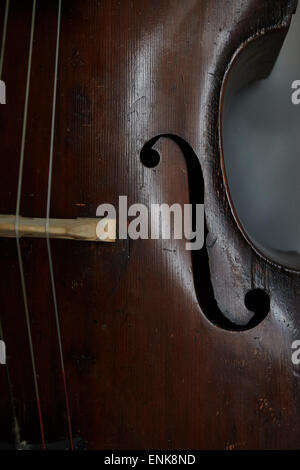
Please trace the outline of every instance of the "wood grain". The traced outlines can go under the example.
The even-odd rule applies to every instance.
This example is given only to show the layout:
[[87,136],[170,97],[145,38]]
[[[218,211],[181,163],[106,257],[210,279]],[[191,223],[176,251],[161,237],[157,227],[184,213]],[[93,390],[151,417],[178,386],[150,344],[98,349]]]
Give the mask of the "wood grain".
[[[119,195],[128,195],[128,203],[186,203],[204,200],[208,235],[204,251],[193,255],[185,250],[183,240],[119,240],[111,244],[51,239],[51,250],[73,436],[81,436],[89,449],[299,449],[300,422],[299,373],[291,361],[291,342],[300,336],[299,303],[299,273],[271,264],[247,241],[234,215],[222,157],[221,122],[222,104],[233,83],[258,78],[270,70],[286,34],[296,2],[287,0],[146,0],[62,1],[62,8],[51,203],[51,219],[93,218],[100,201],[117,205]],[[65,398],[46,240],[23,239],[21,246],[46,443],[68,438]],[[38,2],[34,42],[20,214],[24,217],[45,218],[49,159],[52,102],[57,15],[57,1]],[[1,432],[7,430],[6,440],[11,439],[13,412],[20,427],[20,439],[33,443],[41,442],[15,239],[1,239],[1,298],[0,313],[7,349],[11,388],[9,393],[1,370]],[[15,214],[32,1],[11,0],[3,74],[7,87],[7,104],[0,107],[0,214]],[[247,326],[253,314],[245,305],[245,293],[258,288],[269,293],[271,305],[269,315],[253,328]],[[162,135],[155,144],[161,163],[151,170],[140,162],[140,151],[151,138]],[[228,78],[236,54],[251,59],[251,67]],[[231,323],[231,328],[222,328],[216,319],[220,315]],[[181,140],[169,138],[164,135],[178,136]]]

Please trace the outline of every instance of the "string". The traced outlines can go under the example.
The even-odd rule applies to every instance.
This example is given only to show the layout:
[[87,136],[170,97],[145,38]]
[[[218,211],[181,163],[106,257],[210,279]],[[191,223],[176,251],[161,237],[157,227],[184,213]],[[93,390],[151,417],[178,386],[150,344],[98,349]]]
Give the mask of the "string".
[[[12,410],[12,414],[14,425],[15,443],[18,449],[21,442],[16,412],[15,404],[13,396],[13,389],[9,371],[8,363],[6,363],[6,369],[8,384],[9,393],[10,397]],[[0,62],[0,80],[2,79],[3,65],[5,49],[7,32],[8,13],[9,13],[10,0],[6,0],[6,3],[4,17],[2,39],[1,45]],[[4,341],[4,336],[2,323],[0,318],[0,339]]]
[[9,7],[10,0],[6,0],[5,12],[4,17],[3,31],[2,36],[1,54],[0,57],[0,79],[2,78],[2,74],[3,66],[4,55],[6,39],[7,27],[7,23]]
[[[5,48],[6,41],[7,25],[9,6],[9,4],[10,0],[6,0],[5,12],[4,17],[3,29],[2,38],[1,48],[0,59],[0,81],[2,78],[3,64]],[[2,328],[1,319],[0,320],[0,339],[4,340],[3,339],[3,332]]]
[[30,37],[26,84],[25,98],[21,146],[19,168],[18,184],[15,227],[17,250],[21,282],[24,304],[26,321],[29,343],[30,352],[33,372],[35,392],[36,396],[42,443],[42,447],[45,451],[45,446],[44,429],[42,416],[38,384],[35,360],[32,338],[27,295],[24,272],[21,248],[20,246],[19,225],[20,205],[21,201],[22,181],[23,174],[24,154],[26,135],[27,123],[28,107],[30,83],[33,42],[35,21],[36,4],[36,0],[33,0]]
[[63,383],[66,407],[69,436],[71,449],[74,450],[72,431],[69,403],[64,362],[62,340],[59,317],[54,274],[52,257],[49,233],[50,212],[52,179],[53,159],[54,140],[55,128],[56,101],[57,91],[58,60],[59,54],[60,33],[61,15],[61,0],[58,0],[58,15],[57,28],[56,47],[55,62],[54,81],[53,92],[52,115],[51,125],[50,148],[49,163],[48,186],[47,199],[46,222],[46,235],[49,264],[51,284],[54,307],[57,332],[60,358]]

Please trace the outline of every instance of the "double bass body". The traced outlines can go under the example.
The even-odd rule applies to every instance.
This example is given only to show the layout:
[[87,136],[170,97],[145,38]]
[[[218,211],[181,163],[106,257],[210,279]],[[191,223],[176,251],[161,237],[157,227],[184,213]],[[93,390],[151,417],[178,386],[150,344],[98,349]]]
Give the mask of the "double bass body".
[[[28,78],[28,53],[32,34],[31,72],[29,84],[19,209],[22,217],[46,218],[47,207],[52,219],[95,218],[98,205],[106,202],[117,206],[119,195],[128,195],[128,204],[205,203],[206,233],[205,247],[197,253],[185,250],[185,240],[143,240],[117,239],[115,243],[19,238],[24,278],[21,277],[16,239],[1,238],[1,327],[7,350],[7,367],[0,366],[0,442],[51,446],[53,442],[83,440],[87,449],[284,449],[299,447],[300,420],[299,375],[291,361],[291,344],[300,334],[298,273],[270,263],[247,239],[232,208],[223,161],[221,128],[224,99],[235,87],[268,74],[284,39],[297,2],[285,0],[237,0],[231,3],[218,0],[140,0],[66,1],[51,1],[37,2],[32,33],[32,1],[10,0],[1,78],[7,84],[7,103],[0,108],[0,214],[15,214],[18,198],[21,149]],[[145,147],[159,153],[159,164],[149,169],[140,156]],[[0,24],[4,24],[5,2],[0,3]],[[53,122],[53,90],[56,85],[55,117]],[[60,14],[59,43],[57,34],[59,10]],[[27,307],[23,307],[25,285]],[[49,199],[49,170],[52,176]]]

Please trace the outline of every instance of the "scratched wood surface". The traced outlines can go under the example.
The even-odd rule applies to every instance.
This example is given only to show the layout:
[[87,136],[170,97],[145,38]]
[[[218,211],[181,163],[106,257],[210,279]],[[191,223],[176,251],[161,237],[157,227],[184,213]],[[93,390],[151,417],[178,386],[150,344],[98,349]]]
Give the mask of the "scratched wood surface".
[[[291,361],[291,342],[300,337],[298,311],[300,286],[298,274],[270,264],[246,240],[231,208],[221,150],[220,119],[225,92],[245,81],[267,75],[285,37],[296,2],[285,0],[186,0],[62,1],[52,186],[51,218],[95,217],[97,206],[104,201],[118,206],[118,195],[128,195],[128,203],[175,203],[201,202],[205,191],[205,207],[208,236],[205,248],[192,256],[181,240],[119,240],[112,245],[62,240],[51,240],[55,286],[73,437],[82,437],[88,449],[262,449],[299,448],[300,422],[299,373]],[[42,441],[16,245],[13,239],[0,239],[1,269],[1,321],[8,354],[7,368],[0,366],[0,440],[35,443]],[[46,240],[20,240],[43,427],[46,444],[70,437]],[[20,213],[24,217],[45,217],[47,195],[58,1],[37,2]],[[14,214],[16,203],[32,8],[32,1],[11,0],[2,75],[7,85],[7,104],[0,107],[0,214]],[[270,314],[247,325],[253,314],[245,306],[245,293],[258,287],[270,295]],[[148,140],[160,134],[178,136],[181,140],[162,137],[155,143],[162,160],[156,168],[146,168],[140,161],[140,151]],[[5,1],[0,4],[0,19],[3,26]]]

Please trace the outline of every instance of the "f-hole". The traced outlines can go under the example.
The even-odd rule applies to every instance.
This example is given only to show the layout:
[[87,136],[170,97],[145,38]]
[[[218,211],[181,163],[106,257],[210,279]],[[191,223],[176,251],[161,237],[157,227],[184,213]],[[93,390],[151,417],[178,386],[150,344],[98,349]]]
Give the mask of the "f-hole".
[[[204,314],[211,323],[225,330],[238,331],[244,331],[255,327],[262,322],[269,312],[269,297],[267,293],[263,291],[255,294],[250,297],[246,295],[245,302],[245,306],[254,313],[250,321],[245,325],[239,325],[231,321],[224,316],[217,303],[215,297],[210,273],[208,253],[206,247],[206,243],[201,250],[192,251],[192,260],[194,284],[199,304]],[[140,152],[140,159],[142,164],[148,168],[153,168],[158,164],[160,159],[157,151],[153,148],[160,138],[168,138],[174,141],[180,149],[186,161],[189,187],[190,202],[193,206],[204,203],[204,182],[201,165],[197,156],[192,148],[185,140],[178,136],[173,134],[160,134],[147,141]],[[205,223],[205,239],[207,239],[208,231]],[[195,212],[193,209],[193,228],[195,225],[194,216]],[[260,299],[263,299],[263,305],[260,306]]]

